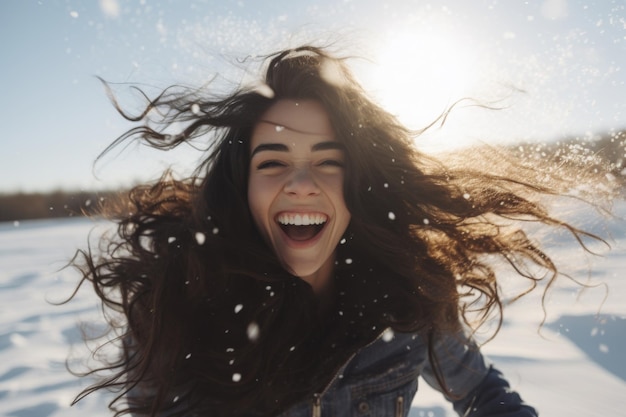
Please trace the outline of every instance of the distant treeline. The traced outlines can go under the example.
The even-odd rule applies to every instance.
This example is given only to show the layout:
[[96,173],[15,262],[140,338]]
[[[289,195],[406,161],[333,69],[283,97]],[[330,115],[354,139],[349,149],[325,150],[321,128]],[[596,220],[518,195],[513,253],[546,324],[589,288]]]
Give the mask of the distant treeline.
[[0,222],[23,220],[68,217],[72,217],[96,214],[101,207],[108,201],[119,197],[122,193],[118,191],[109,191],[91,192],[85,191],[77,192],[55,191],[48,193],[26,193],[0,194]]
[[[125,195],[124,191],[88,192],[76,192],[57,191],[49,193],[30,193],[0,194],[0,222],[33,219],[81,216],[95,214],[107,202]],[[622,185],[622,191],[626,190],[626,129],[615,132],[608,133],[599,137],[571,138],[549,143],[531,143],[523,145],[516,145],[512,150],[520,156],[527,158],[544,158],[558,163],[571,158],[583,159],[588,156],[599,156],[608,170]]]

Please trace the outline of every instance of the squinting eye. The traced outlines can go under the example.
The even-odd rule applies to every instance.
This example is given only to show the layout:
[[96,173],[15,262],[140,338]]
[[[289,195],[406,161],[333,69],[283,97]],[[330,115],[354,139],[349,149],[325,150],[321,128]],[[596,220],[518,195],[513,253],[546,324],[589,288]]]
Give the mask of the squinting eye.
[[321,166],[343,167],[344,167],[344,162],[340,160],[336,160],[330,159],[329,160],[325,160],[318,164]]
[[264,161],[257,165],[257,169],[259,169],[259,170],[272,168],[283,167],[285,166],[285,164],[279,161],[275,161],[272,160],[268,161]]

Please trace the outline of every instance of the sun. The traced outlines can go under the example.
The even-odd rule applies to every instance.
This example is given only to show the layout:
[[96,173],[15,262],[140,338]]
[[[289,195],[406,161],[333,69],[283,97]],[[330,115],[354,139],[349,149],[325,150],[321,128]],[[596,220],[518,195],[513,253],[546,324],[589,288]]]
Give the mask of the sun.
[[442,30],[424,27],[420,29],[390,33],[386,38],[382,39],[375,55],[373,67],[367,76],[369,86],[375,97],[384,108],[397,116],[400,121],[412,129],[420,129],[430,124],[456,101],[471,96],[479,81],[480,72],[478,66],[477,47],[468,42],[466,38],[450,30]]

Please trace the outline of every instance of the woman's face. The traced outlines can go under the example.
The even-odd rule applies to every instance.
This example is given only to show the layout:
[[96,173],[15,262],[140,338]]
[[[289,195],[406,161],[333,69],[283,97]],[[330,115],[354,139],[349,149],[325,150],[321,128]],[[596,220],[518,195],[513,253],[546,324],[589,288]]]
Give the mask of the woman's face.
[[336,248],[350,221],[350,214],[346,206],[343,195],[344,167],[345,155],[342,145],[337,141],[326,111],[320,103],[310,100],[280,100],[274,104],[261,116],[252,132],[248,193],[249,207],[258,230],[277,255],[284,267],[313,286],[314,290],[322,289],[332,274]]

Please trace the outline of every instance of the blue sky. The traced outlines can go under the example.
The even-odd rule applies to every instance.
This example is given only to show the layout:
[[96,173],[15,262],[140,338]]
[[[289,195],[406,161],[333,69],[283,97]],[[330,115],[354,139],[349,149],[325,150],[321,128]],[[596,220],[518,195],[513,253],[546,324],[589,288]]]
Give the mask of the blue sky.
[[[115,113],[95,75],[115,83],[137,83],[154,92],[173,83],[201,85],[217,73],[236,83],[244,74],[231,64],[236,57],[265,53],[304,42],[334,41],[337,49],[360,57],[352,66],[368,91],[412,128],[424,125],[455,99],[468,95],[484,101],[497,100],[507,108],[499,113],[460,108],[443,128],[424,138],[423,147],[459,146],[478,140],[501,144],[521,139],[541,141],[568,135],[584,135],[626,128],[626,6],[624,0],[448,1],[389,0],[252,1],[92,0],[8,0],[0,3],[0,55],[2,62],[0,93],[2,132],[0,156],[0,192],[109,188],[154,178],[169,165],[184,175],[202,155],[189,148],[165,154],[134,146],[114,152],[94,167],[94,158],[129,125]],[[127,107],[136,108],[141,103],[122,86],[116,88]]]

